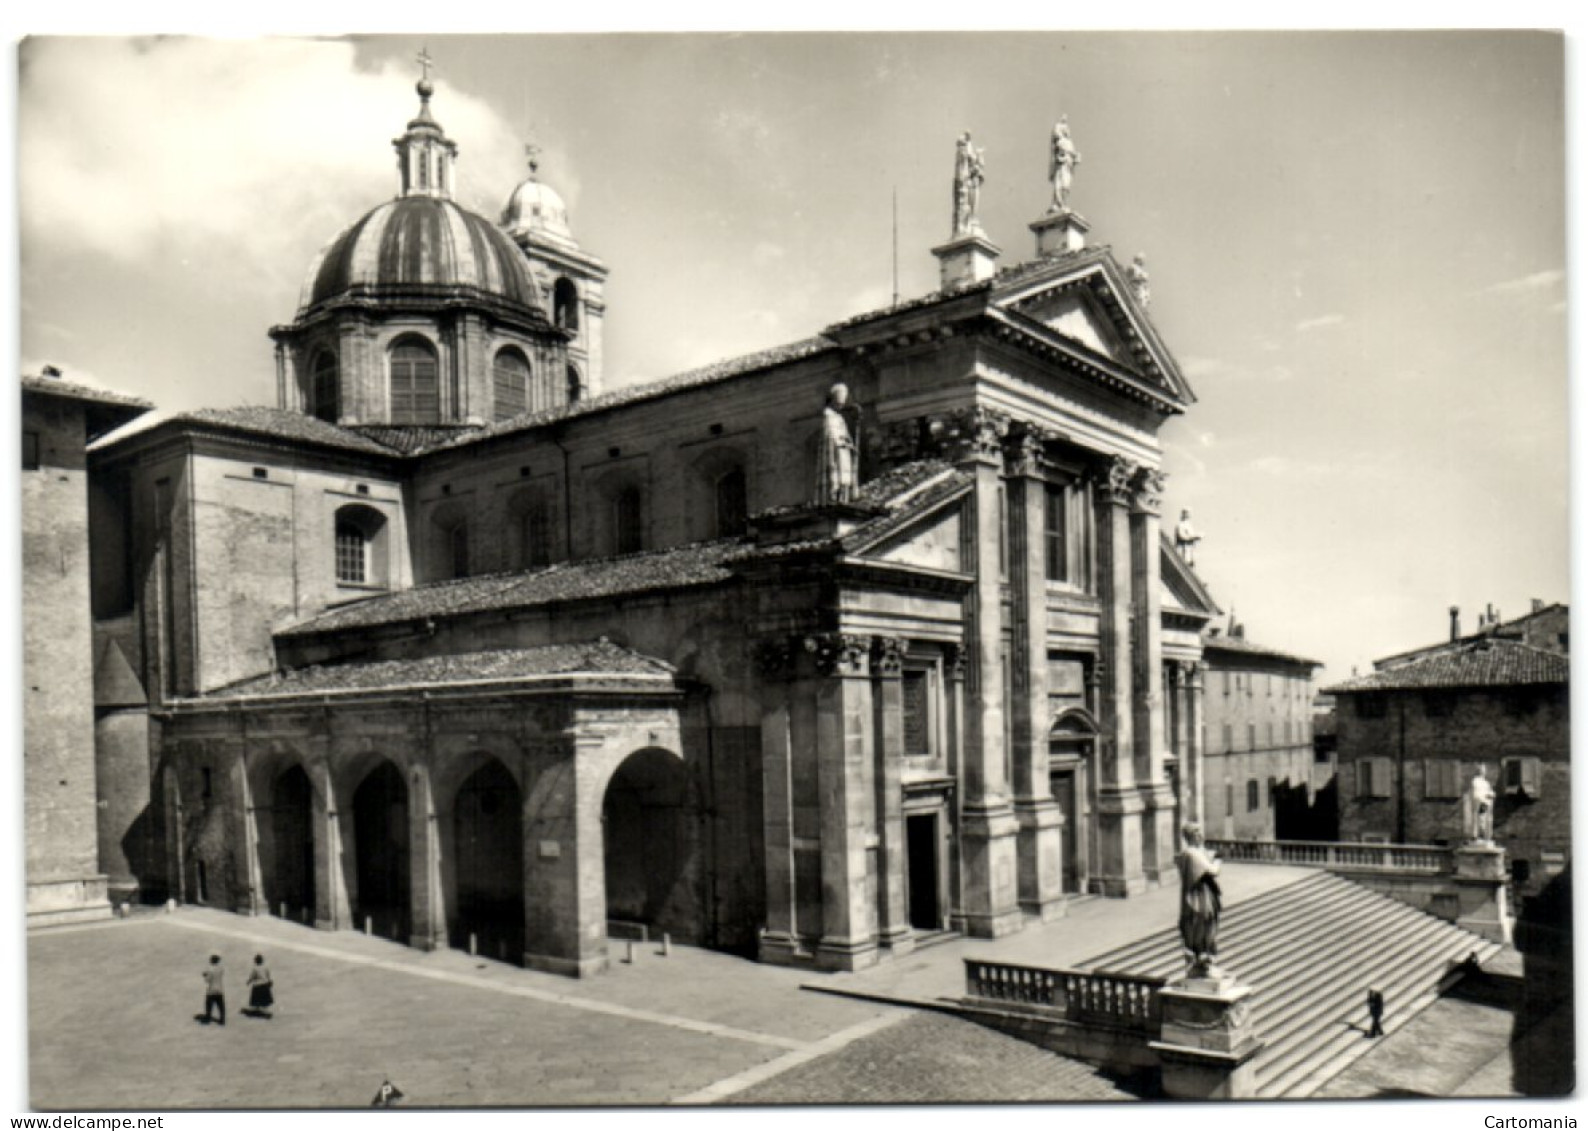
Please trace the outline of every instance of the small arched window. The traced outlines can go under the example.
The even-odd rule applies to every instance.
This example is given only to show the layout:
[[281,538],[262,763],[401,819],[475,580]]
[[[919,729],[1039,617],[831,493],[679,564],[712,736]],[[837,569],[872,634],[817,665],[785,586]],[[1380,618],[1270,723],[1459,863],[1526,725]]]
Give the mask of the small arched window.
[[509,502],[507,510],[508,530],[514,546],[513,563],[517,568],[526,569],[537,568],[550,564],[552,531],[551,512],[545,492],[537,488],[530,488],[515,493]]
[[582,388],[579,370],[570,364],[566,370],[566,403],[571,404],[577,403],[581,399]]
[[716,536],[721,537],[738,537],[746,532],[747,507],[746,484],[744,469],[736,466],[729,469],[716,478],[715,489]]
[[338,362],[335,354],[327,350],[315,355],[311,368],[309,407],[310,415],[335,424],[339,414]]
[[514,347],[506,347],[496,353],[493,363],[493,418],[499,421],[522,415],[528,410],[528,393],[531,377],[530,366],[523,353]]
[[573,282],[565,277],[560,277],[554,285],[553,294],[554,321],[557,326],[572,332],[577,332],[579,328],[579,297],[577,288]]
[[338,585],[383,587],[388,584],[386,517],[373,508],[359,504],[351,504],[337,509],[334,528],[335,573]]
[[390,419],[393,424],[426,424],[438,422],[440,417],[439,366],[436,351],[426,340],[409,337],[397,342],[390,351]]

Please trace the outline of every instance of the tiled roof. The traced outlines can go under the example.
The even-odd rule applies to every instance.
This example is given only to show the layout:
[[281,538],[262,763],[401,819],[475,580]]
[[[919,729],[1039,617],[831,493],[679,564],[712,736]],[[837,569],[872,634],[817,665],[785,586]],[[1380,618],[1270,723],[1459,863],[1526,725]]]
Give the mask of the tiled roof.
[[152,403],[139,397],[80,384],[57,378],[44,376],[22,375],[20,379],[24,391],[58,396],[108,405],[146,410],[154,408]]
[[577,673],[612,675],[667,675],[673,672],[671,665],[604,640],[425,657],[417,659],[310,667],[255,679],[210,693],[203,698],[208,701],[271,696],[286,696],[480,682]]
[[1321,662],[1250,642],[1243,638],[1208,634],[1203,637],[1203,651],[1222,651],[1252,655],[1316,666],[1322,666]]
[[527,572],[497,574],[429,584],[346,605],[282,630],[278,636],[291,637],[480,612],[715,584],[733,576],[723,563],[746,550],[742,540],[728,539],[624,556],[563,563]]
[[864,523],[846,534],[841,541],[846,551],[868,546],[907,526],[968,485],[972,479],[971,472],[958,470],[943,460],[921,460],[901,465],[863,486],[859,494],[868,504],[886,507],[886,513]]
[[822,335],[707,365],[656,381],[620,388],[596,397],[527,414],[491,424],[478,431],[427,450],[456,447],[503,435],[507,435],[721,381],[757,370],[818,355],[836,346]]
[[478,432],[482,426],[475,424],[427,425],[397,425],[373,424],[369,425],[350,425],[347,429],[394,451],[405,455],[423,451]]
[[1569,680],[1569,657],[1508,640],[1491,639],[1478,641],[1453,651],[1445,651],[1390,669],[1370,673],[1324,689],[1328,693],[1343,693],[1394,690],[1564,684]]
[[240,406],[229,408],[206,408],[179,414],[130,430],[124,430],[97,445],[96,449],[111,447],[135,435],[142,435],[161,427],[173,426],[187,430],[217,430],[250,434],[288,442],[309,443],[372,455],[391,457],[396,454],[395,450],[349,430],[300,413],[262,406]]

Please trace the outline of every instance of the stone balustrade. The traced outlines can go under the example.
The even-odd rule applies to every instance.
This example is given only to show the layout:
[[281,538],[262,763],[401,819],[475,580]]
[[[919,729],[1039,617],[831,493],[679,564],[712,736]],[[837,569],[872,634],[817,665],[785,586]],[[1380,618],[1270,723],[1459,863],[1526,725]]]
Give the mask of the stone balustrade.
[[1455,869],[1454,849],[1432,845],[1375,844],[1332,842],[1219,840],[1209,839],[1206,846],[1228,862],[1309,866],[1353,872],[1370,871],[1432,875],[1452,874]]
[[1098,1025],[1156,1035],[1160,1021],[1159,993],[1165,979],[1124,973],[1038,968],[966,958],[966,990],[967,998],[1010,1005],[1044,1007],[1062,1011],[1066,1020],[1090,1026]]

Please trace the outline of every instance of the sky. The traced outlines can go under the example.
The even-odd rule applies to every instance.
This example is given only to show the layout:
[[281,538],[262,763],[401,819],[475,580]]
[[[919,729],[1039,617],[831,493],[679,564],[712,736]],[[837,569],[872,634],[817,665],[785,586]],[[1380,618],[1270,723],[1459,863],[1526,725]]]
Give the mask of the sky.
[[1452,604],[1470,631],[1484,605],[1515,617],[1534,599],[1569,600],[1564,81],[1562,39],[1547,32],[604,35],[228,39],[30,39],[19,60],[20,351],[25,372],[51,362],[71,377],[142,395],[166,410],[276,401],[270,326],[291,320],[314,252],[396,189],[391,143],[416,108],[417,50],[435,58],[433,113],[459,145],[459,203],[494,219],[524,173],[523,143],[541,146],[541,177],[566,197],[576,238],[608,264],[605,385],[609,389],[805,336],[891,299],[895,193],[899,289],[906,298],[936,289],[934,246],[948,239],[955,136],[968,129],[987,156],[981,222],[1008,265],[1034,256],[1030,224],[1047,207],[1046,148],[1053,120],[1066,114],[1082,158],[1070,201],[1122,263],[1143,251],[1152,277],[1151,316],[1199,398],[1163,428],[1166,520],[1188,507],[1201,534],[1197,570],[1253,640],[1325,662],[1320,685],[1445,635]]

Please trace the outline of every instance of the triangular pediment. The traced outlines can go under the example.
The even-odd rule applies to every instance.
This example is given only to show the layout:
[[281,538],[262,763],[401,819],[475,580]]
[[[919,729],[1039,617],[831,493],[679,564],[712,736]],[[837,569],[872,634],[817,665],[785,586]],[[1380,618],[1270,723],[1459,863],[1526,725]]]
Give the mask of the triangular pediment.
[[962,557],[962,507],[955,505],[942,508],[914,522],[868,550],[864,556],[895,563],[945,571],[961,572],[965,569]]
[[1220,611],[1210,592],[1187,564],[1165,536],[1160,544],[1160,599],[1165,609],[1206,617],[1218,615]]
[[1021,312],[1060,334],[1120,363],[1134,367],[1130,356],[1111,321],[1083,288],[1070,288],[1041,294],[1031,303],[1022,307]]

